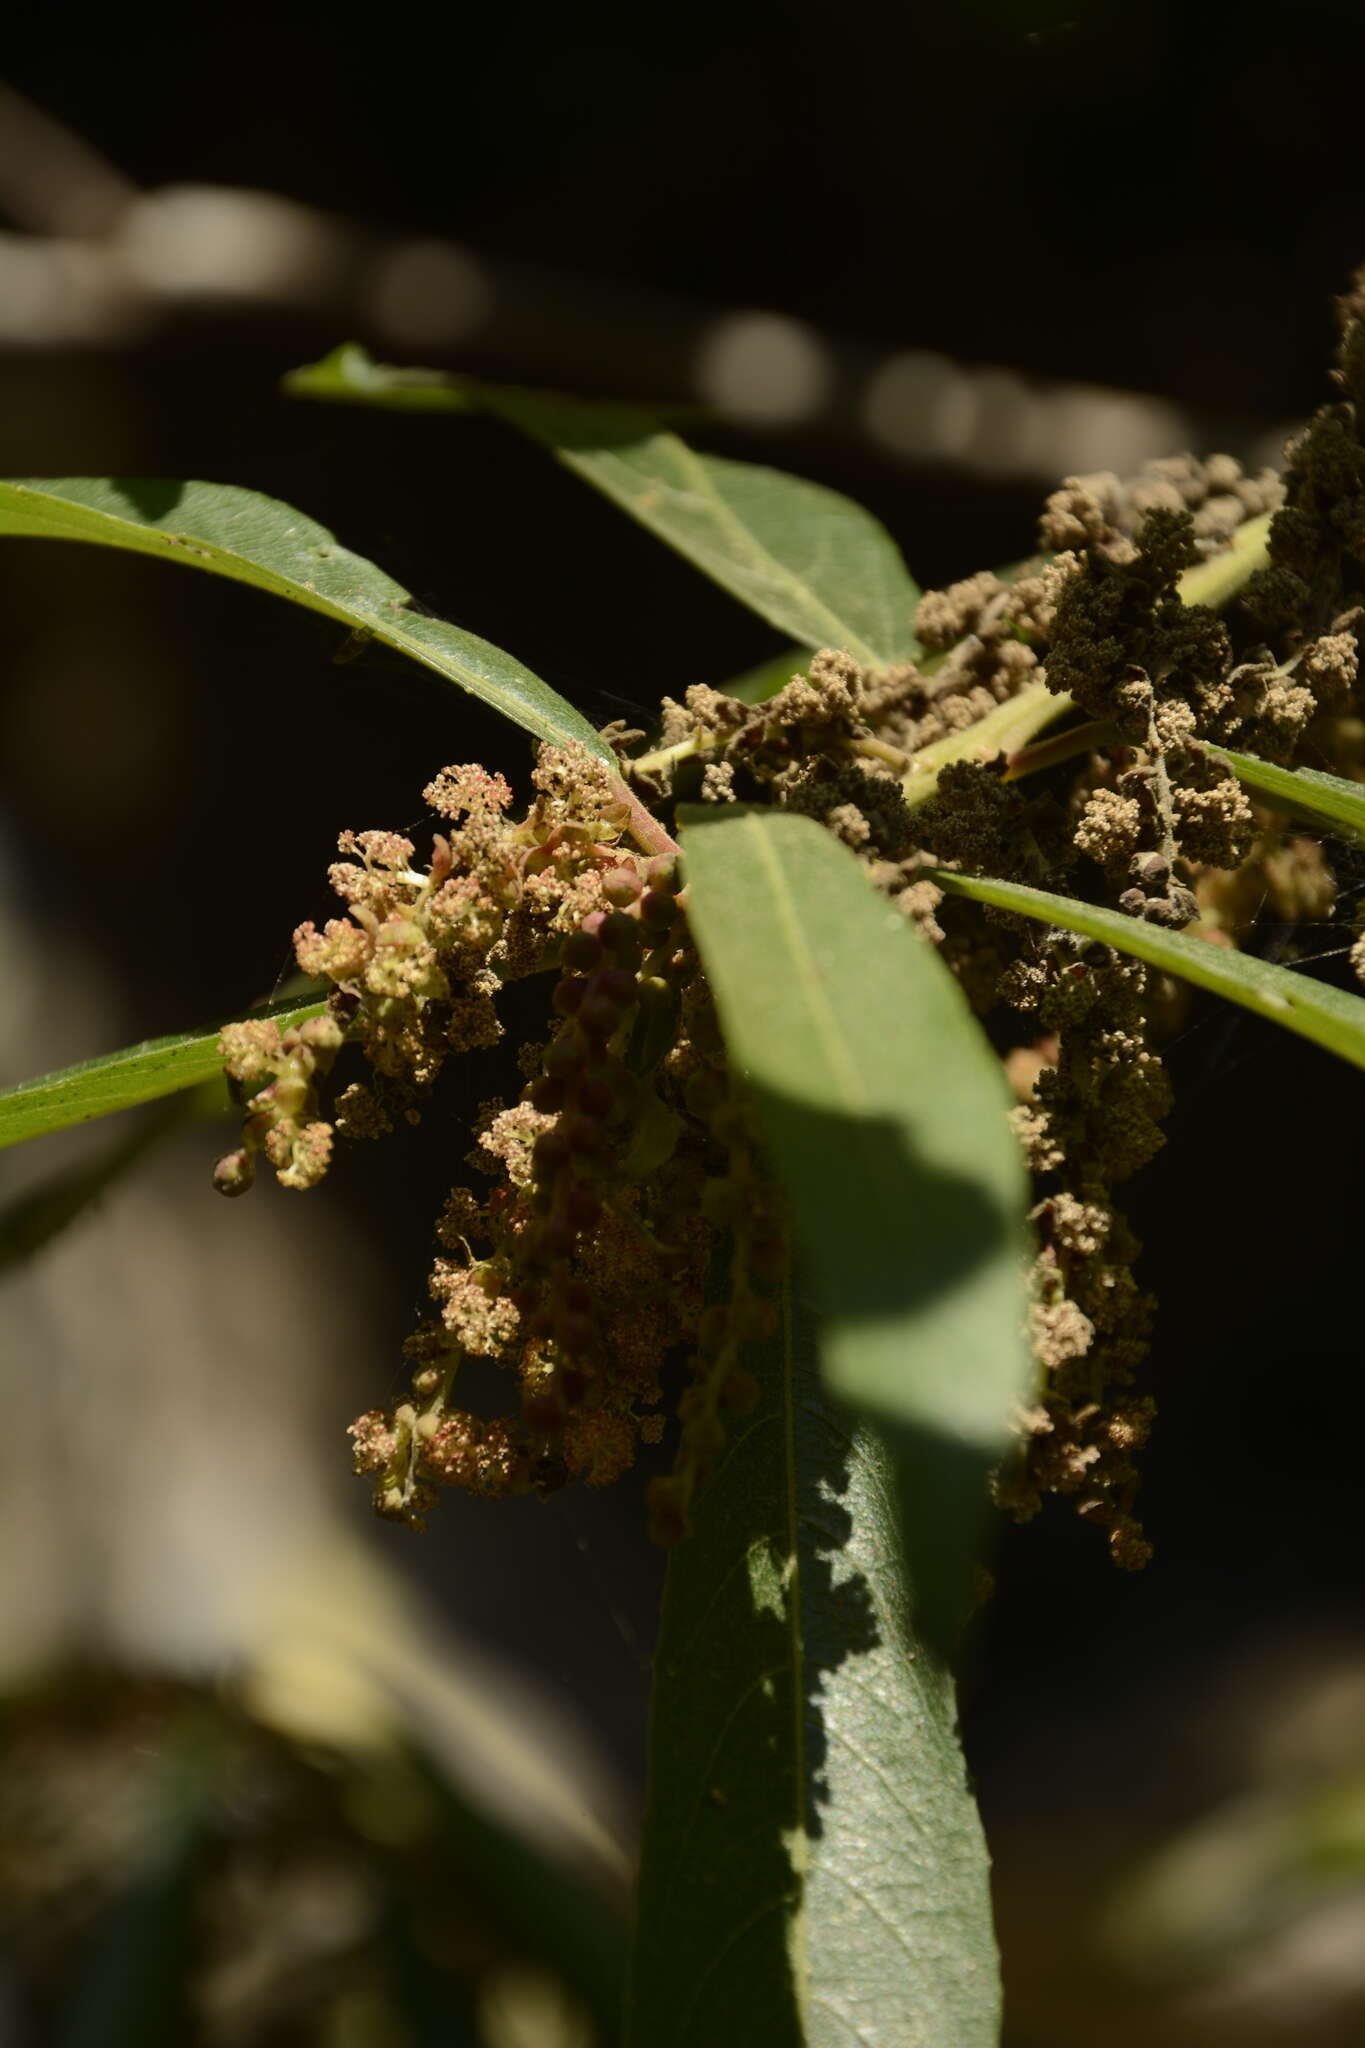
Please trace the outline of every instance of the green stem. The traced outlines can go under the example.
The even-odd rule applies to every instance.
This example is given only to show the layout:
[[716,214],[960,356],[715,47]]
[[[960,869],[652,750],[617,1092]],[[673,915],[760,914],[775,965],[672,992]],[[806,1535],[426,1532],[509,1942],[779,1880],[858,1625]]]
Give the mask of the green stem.
[[[1028,687],[967,728],[925,746],[908,757],[878,741],[853,742],[854,750],[898,767],[907,760],[903,783],[907,803],[914,807],[934,796],[940,770],[950,762],[1021,751],[1047,726],[1076,708],[1070,695],[1049,692],[1045,679]],[[1244,523],[1235,531],[1228,548],[1185,571],[1180,580],[1180,595],[1186,604],[1222,608],[1267,561],[1270,513]],[[711,736],[696,732],[685,739],[628,762],[628,773],[653,774],[706,748]],[[927,677],[940,671],[949,654],[940,651],[919,661],[920,673]]]

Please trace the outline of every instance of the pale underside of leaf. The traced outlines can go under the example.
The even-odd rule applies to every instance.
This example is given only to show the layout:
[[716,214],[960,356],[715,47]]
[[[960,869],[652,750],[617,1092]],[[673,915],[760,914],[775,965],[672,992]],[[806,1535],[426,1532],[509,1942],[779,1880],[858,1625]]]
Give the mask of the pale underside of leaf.
[[910,658],[918,649],[911,625],[919,594],[889,533],[862,507],[823,486],[761,466],[704,455],[638,407],[580,400],[429,372],[388,369],[351,345],[288,378],[287,388],[300,395],[414,410],[489,413],[530,436],[760,616],[807,648],[841,647],[867,666],[880,667]]
[[672,1555],[655,1669],[650,1784],[627,2039],[630,2048],[779,2048],[894,2043],[900,2048],[995,2048],[999,2000],[984,1843],[957,1744],[952,1680],[908,1629],[892,1476],[877,1437],[832,1411],[819,1387],[808,1313],[788,1295],[779,1332],[750,1358],[764,1391],[757,1411],[736,1425],[718,1468],[696,1501],[694,1533]]
[[56,479],[0,482],[0,534],[81,541],[149,554],[256,587],[329,618],[403,654],[480,699],[543,741],[560,745],[576,742],[611,764],[615,757],[586,719],[514,658],[476,635],[413,611],[408,593],[375,565],[343,548],[329,531],[280,501],[230,485],[152,480]]
[[[221,1072],[218,1026],[206,1032],[183,1033],[135,1045],[23,1083],[0,1092],[0,1149],[194,1087]],[[250,1020],[273,1019],[282,1032],[322,1013],[326,1005],[315,1000],[302,1003],[296,996],[249,1012]]]
[[1041,922],[1095,938],[1162,971],[1206,989],[1321,1046],[1356,1065],[1365,1067],[1365,999],[1281,966],[1181,932],[1174,932],[1119,912],[1016,883],[926,868],[920,874],[950,893],[978,900]]

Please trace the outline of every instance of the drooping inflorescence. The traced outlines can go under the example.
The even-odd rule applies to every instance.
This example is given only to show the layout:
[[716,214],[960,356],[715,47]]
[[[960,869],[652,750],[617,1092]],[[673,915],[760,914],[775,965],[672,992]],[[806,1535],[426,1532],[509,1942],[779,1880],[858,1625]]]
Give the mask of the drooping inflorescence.
[[[657,743],[612,771],[580,750],[542,748],[524,815],[504,780],[475,767],[444,770],[425,792],[445,826],[424,869],[405,836],[346,833],[331,878],[348,914],[295,934],[299,967],[329,985],[329,1014],[282,1036],[266,1021],[228,1028],[223,1052],[246,1109],[242,1146],[219,1165],[219,1186],[239,1193],[263,1154],[287,1187],[308,1187],[324,1172],[335,1138],[371,1137],[420,1112],[448,1059],[494,1045],[505,982],[545,977],[546,1035],[521,1049],[521,1094],[484,1106],[470,1159],[475,1184],[454,1189],[439,1222],[431,1317],[408,1343],[411,1393],[352,1425],[356,1456],[384,1513],[419,1523],[441,1482],[492,1495],[611,1481],[664,1432],[676,1374],[676,1460],[648,1489],[652,1532],[676,1540],[733,1416],[757,1397],[748,1345],[771,1329],[786,1256],[781,1216],[688,932],[684,876],[663,819],[677,800],[771,805],[811,816],[858,854],[874,883],[945,956],[978,1014],[989,1015],[1019,1102],[1014,1123],[1037,1182],[1032,1327],[1039,1379],[995,1488],[1000,1504],[1027,1518],[1050,1492],[1068,1495],[1128,1568],[1150,1551],[1135,1513],[1139,1452],[1153,1417],[1140,1377],[1154,1305],[1134,1273],[1139,1250],[1116,1191],[1159,1150],[1170,1094],[1159,1045],[1183,998],[1156,973],[1098,944],[943,896],[926,865],[1034,882],[1224,946],[1245,943],[1266,901],[1286,920],[1330,916],[1336,885],[1319,849],[1246,795],[1217,748],[1361,771],[1365,731],[1357,698],[1358,623],[1365,614],[1365,291],[1343,300],[1338,400],[1292,446],[1285,482],[1221,456],[1150,463],[1138,478],[1068,477],[1043,507],[1037,557],[1011,574],[979,573],[919,601],[917,658],[874,671],[828,648],[759,704],[698,684],[665,705]],[[1184,602],[1181,577],[1236,551],[1270,512],[1269,567],[1226,577],[1224,613]],[[1012,759],[972,735],[1005,731],[998,713],[1059,698],[1070,726]],[[368,1063],[327,1109],[321,1091],[345,1041]]]

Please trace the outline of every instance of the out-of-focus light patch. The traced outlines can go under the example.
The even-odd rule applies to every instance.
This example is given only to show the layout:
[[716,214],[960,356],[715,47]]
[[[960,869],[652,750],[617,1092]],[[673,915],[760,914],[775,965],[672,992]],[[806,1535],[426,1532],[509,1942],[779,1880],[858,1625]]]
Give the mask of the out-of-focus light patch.
[[1027,385],[1021,376],[1004,368],[986,368],[971,373],[970,383],[975,409],[971,438],[961,452],[964,465],[988,476],[1032,476],[1049,473],[1051,462],[1048,441],[1049,422],[1047,400]]
[[290,303],[324,302],[338,283],[353,246],[351,232],[323,213],[275,195],[237,188],[180,186],[153,192],[135,202],[121,218],[113,243],[133,278],[147,290],[166,297],[225,298]]
[[1158,398],[1097,387],[1076,385],[1057,387],[1047,398],[1046,443],[1052,455],[1047,474],[1057,476],[1112,470],[1121,475],[1133,474],[1149,458],[1172,455],[1191,446],[1191,426],[1180,408]]
[[362,306],[369,323],[391,343],[416,349],[445,347],[464,339],[490,318],[496,293],[490,271],[471,254],[456,244],[430,238],[397,243],[379,254],[362,285]]
[[1303,433],[1306,422],[1301,418],[1278,426],[1257,435],[1248,452],[1247,467],[1254,474],[1259,468],[1270,467],[1279,470],[1286,466],[1286,445]]
[[728,315],[712,323],[702,336],[695,367],[696,386],[702,400],[730,418],[770,425],[791,424],[811,418],[825,404],[833,382],[831,354],[810,327],[795,319],[770,313],[745,311]]
[[137,338],[147,324],[139,295],[129,287],[122,269],[101,244],[0,234],[0,344],[51,346],[70,343],[103,343]]
[[0,79],[0,206],[13,223],[33,232],[63,237],[93,237],[107,233],[127,206],[134,202],[139,190],[86,139]]
[[872,438],[904,457],[918,461],[960,460],[975,440],[979,415],[979,401],[970,376],[946,357],[927,351],[908,351],[889,358],[873,374],[863,399],[863,421]]

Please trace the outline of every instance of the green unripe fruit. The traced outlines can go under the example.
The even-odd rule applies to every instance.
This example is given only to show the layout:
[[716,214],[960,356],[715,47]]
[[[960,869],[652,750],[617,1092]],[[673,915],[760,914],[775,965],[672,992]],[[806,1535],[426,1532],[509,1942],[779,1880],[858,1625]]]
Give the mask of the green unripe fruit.
[[647,865],[647,877],[650,888],[670,895],[678,895],[683,885],[681,872],[676,860],[670,856],[657,856]]

